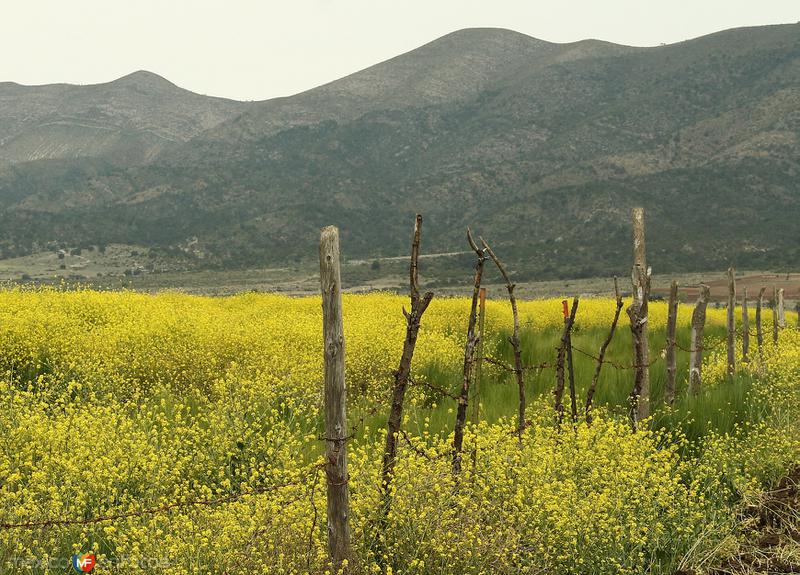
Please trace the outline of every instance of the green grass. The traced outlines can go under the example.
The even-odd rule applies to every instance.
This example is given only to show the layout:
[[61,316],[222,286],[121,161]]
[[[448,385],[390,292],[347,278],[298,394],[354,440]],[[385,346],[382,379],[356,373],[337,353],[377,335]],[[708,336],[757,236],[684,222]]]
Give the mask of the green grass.
[[[651,427],[681,432],[693,444],[711,432],[725,433],[761,420],[767,415],[766,407],[754,401],[750,394],[754,379],[746,373],[737,373],[732,381],[712,382],[707,380],[698,395],[688,393],[688,375],[689,353],[677,349],[676,400],[671,408],[664,404],[666,365],[661,356],[665,343],[665,329],[650,331],[650,357],[657,360],[650,368],[652,419]],[[493,423],[504,417],[514,422],[518,409],[518,391],[514,374],[484,362],[478,390],[482,419]],[[447,433],[453,430],[457,402],[433,389],[419,385],[409,389],[407,397],[417,396],[417,405],[406,402],[406,428],[417,433],[422,429],[426,420],[431,433]],[[634,369],[618,369],[608,363],[603,365],[593,404],[620,418],[627,416],[628,398],[633,385]],[[521,332],[524,365],[554,364],[560,339],[558,330],[540,332],[524,327]],[[554,368],[526,370],[525,377],[527,404],[530,416],[543,405],[552,406],[556,376]],[[462,365],[432,365],[415,366],[416,375],[455,396],[461,388]],[[587,390],[595,371],[596,360],[574,351],[573,358],[579,419],[583,416]],[[623,317],[606,352],[605,360],[624,366],[632,365],[632,348],[630,330]],[[356,403],[350,415],[354,425],[369,427],[368,436],[373,439],[385,428],[387,408],[363,407]],[[577,330],[572,336],[572,345],[595,356],[607,334],[607,328]],[[513,355],[508,339],[510,332],[501,331],[487,336],[486,349],[494,349],[493,356],[509,365],[513,365]],[[725,329],[718,326],[707,326],[706,345],[712,346],[725,340]],[[690,346],[689,328],[677,332],[677,344],[687,350]],[[564,398],[565,409],[571,410],[568,388]],[[725,353],[723,343],[708,353]],[[475,401],[473,388],[470,401]]]

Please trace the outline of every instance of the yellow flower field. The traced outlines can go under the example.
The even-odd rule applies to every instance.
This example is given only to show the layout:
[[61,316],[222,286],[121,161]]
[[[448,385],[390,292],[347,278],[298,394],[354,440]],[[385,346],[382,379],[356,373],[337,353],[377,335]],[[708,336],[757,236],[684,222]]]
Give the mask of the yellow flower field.
[[[72,553],[97,552],[96,573],[237,573],[322,573],[326,571],[325,478],[321,472],[322,322],[320,299],[254,294],[215,298],[171,294],[11,288],[0,292],[0,442],[0,560],[3,573],[62,573]],[[673,573],[679,566],[703,569],[737,533],[736,502],[800,461],[800,335],[793,327],[782,330],[778,347],[771,344],[771,313],[766,313],[764,359],[743,366],[734,382],[725,381],[724,347],[708,354],[703,395],[680,400],[673,409],[657,409],[649,430],[633,433],[614,405],[628,390],[630,373],[607,368],[601,381],[599,418],[592,424],[556,432],[551,411],[552,371],[530,374],[530,425],[520,445],[513,433],[515,406],[507,376],[487,366],[480,395],[486,419],[467,428],[464,474],[457,481],[449,470],[454,403],[419,385],[411,388],[386,535],[378,529],[380,462],[389,388],[403,346],[406,297],[388,294],[345,295],[344,312],[349,403],[355,432],[349,448],[353,573]],[[414,378],[449,390],[459,381],[469,301],[435,298],[424,317],[414,360]],[[560,299],[519,302],[526,357],[537,362],[553,360],[553,341],[562,325]],[[614,314],[612,300],[581,300],[575,328],[575,342],[595,352]],[[487,302],[486,355],[503,356],[512,320],[506,300]],[[667,304],[652,303],[650,321],[654,356],[662,346]],[[610,356],[630,364],[627,318],[622,316]],[[725,321],[725,310],[708,308],[709,341],[719,341]],[[594,363],[584,357],[575,372],[584,387]],[[680,307],[679,326],[685,341],[692,306]]]

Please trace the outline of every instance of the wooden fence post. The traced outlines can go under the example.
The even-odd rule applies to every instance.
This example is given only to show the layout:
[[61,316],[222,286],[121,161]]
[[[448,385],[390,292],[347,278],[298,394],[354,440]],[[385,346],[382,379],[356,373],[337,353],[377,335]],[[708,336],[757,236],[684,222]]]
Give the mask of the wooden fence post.
[[626,310],[630,320],[633,348],[634,384],[629,396],[630,408],[629,414],[633,430],[638,429],[638,422],[649,416],[649,352],[646,334],[648,315],[648,306],[651,278],[649,269],[645,270],[637,263],[632,270],[632,283],[634,287],[634,296],[632,304]]
[[729,378],[733,377],[735,373],[735,308],[736,298],[735,275],[735,271],[733,267],[729,267],[728,272],[728,296],[727,319],[727,373]]
[[762,286],[759,292],[756,305],[756,316],[755,314],[757,344],[759,356],[759,360],[763,359],[763,337],[762,314],[764,295],[767,287]]
[[778,307],[778,291],[776,287],[773,287],[772,311],[773,325],[773,343],[776,344],[778,343],[778,330],[779,326]]
[[749,343],[750,339],[749,328],[749,323],[748,300],[747,288],[743,287],[742,306],[742,362],[749,362]]
[[510,304],[512,311],[513,331],[509,341],[512,347],[514,358],[514,371],[518,388],[518,436],[521,442],[522,434],[526,426],[526,401],[524,375],[521,352],[520,330],[520,326],[517,302],[514,292],[515,286],[502,263],[485,240],[481,237],[481,241],[485,251],[495,264],[502,276],[506,284]]
[[617,277],[615,275],[614,280],[614,287],[616,306],[615,313],[608,335],[601,345],[597,359],[597,363],[591,383],[587,391],[587,397],[585,407],[585,417],[587,424],[591,423],[593,419],[591,413],[593,403],[593,399],[599,379],[603,364],[606,351],[613,338],[616,328],[621,310],[623,306],[623,301],[619,290]]
[[[634,350],[634,356],[639,358],[636,362],[636,386],[638,390],[638,395],[636,399],[637,411],[637,419],[641,420],[649,416],[650,410],[649,351],[648,326],[648,306],[650,271],[646,263],[644,208],[638,207],[632,209],[634,263],[632,275],[634,306],[637,312],[636,321],[641,325],[637,327],[636,344],[639,348]],[[641,272],[636,272],[638,267]],[[630,307],[628,313],[630,317]]]
[[[575,380],[573,357],[573,351],[571,343],[571,337],[572,325],[570,325],[570,329],[567,331],[566,356],[568,372],[569,386],[571,405],[571,416],[573,425],[577,423],[577,402]],[[574,324],[574,319],[572,321]]]
[[780,328],[785,328],[786,326],[785,306],[784,301],[784,289],[780,288],[778,291],[778,324]]
[[676,334],[678,303],[677,292],[677,283],[674,279],[671,283],[668,307],[668,311],[665,355],[666,365],[665,402],[668,405],[672,405],[675,397],[676,379],[676,353],[675,349],[676,341]]
[[563,414],[564,410],[563,401],[563,394],[565,386],[565,375],[564,370],[567,346],[569,345],[570,338],[570,334],[576,315],[579,302],[578,298],[574,298],[571,309],[567,314],[568,304],[567,300],[562,301],[564,316],[564,329],[563,329],[559,347],[556,366],[556,386],[554,391],[557,428],[563,421]]
[[709,286],[700,283],[700,293],[692,316],[691,329],[689,388],[691,393],[695,394],[699,393],[702,381],[702,369],[704,338],[704,327],[706,315],[706,310],[710,295],[710,291]]
[[798,300],[795,305],[795,311],[797,314],[797,328],[800,328],[800,300]]
[[486,311],[486,301],[487,289],[481,286],[479,294],[479,306],[478,329],[479,338],[476,351],[474,384],[471,419],[474,424],[479,423],[480,413],[480,403],[479,399],[480,389],[480,382],[482,375],[482,368],[484,351],[484,331]]
[[345,344],[343,330],[339,243],[337,227],[330,226],[322,229],[319,248],[321,292],[322,296],[324,357],[324,398],[326,451],[325,456],[325,472],[327,480],[327,508],[328,550],[334,571],[340,570],[344,561],[350,559],[349,498],[346,442],[347,438],[345,367]]
[[477,309],[482,277],[486,256],[485,250],[478,247],[473,238],[471,232],[468,227],[467,232],[468,242],[477,256],[477,261],[473,289],[473,293],[469,318],[464,358],[462,386],[460,393],[457,399],[458,404],[455,423],[452,456],[452,470],[455,475],[461,472],[461,455],[463,443],[463,435],[468,407],[470,386],[473,368],[475,349],[482,334],[476,333]]
[[402,310],[406,321],[406,334],[402,353],[398,368],[394,373],[391,404],[387,427],[381,474],[382,510],[382,527],[385,531],[391,500],[391,483],[396,462],[397,438],[401,430],[404,400],[409,381],[413,358],[422,316],[431,302],[434,294],[430,291],[420,296],[418,281],[418,261],[421,238],[422,216],[417,214],[412,238],[411,257],[409,271],[410,311]]

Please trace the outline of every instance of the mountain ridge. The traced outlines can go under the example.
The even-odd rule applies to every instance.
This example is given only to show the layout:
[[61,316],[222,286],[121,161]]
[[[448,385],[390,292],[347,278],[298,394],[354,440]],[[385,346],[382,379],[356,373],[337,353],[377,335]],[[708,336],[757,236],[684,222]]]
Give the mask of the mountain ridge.
[[800,264],[794,220],[800,213],[800,25],[735,29],[672,45],[641,48],[591,41],[555,44],[496,29],[463,30],[351,75],[294,96],[253,103],[139,163],[127,164],[112,158],[43,160],[17,163],[0,170],[0,250],[8,256],[60,244],[144,243],[158,250],[177,250],[199,267],[242,267],[268,265],[312,257],[318,227],[338,224],[349,255],[361,258],[402,253],[407,249],[408,222],[416,211],[426,214],[426,242],[435,253],[463,248],[463,227],[473,224],[502,252],[520,277],[625,273],[629,207],[646,206],[655,262],[663,272],[706,269],[734,264],[753,268]]
[[0,158],[15,163],[34,160],[88,157],[105,158],[127,165],[142,163],[153,158],[170,144],[182,142],[244,109],[245,103],[199,95],[179,87],[153,72],[138,71],[108,82],[88,85],[56,84],[29,86],[12,83],[0,83]]

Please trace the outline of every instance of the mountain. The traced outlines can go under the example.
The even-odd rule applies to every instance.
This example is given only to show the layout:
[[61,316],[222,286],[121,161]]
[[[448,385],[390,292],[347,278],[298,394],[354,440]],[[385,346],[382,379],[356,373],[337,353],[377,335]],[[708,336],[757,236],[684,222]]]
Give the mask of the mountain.
[[86,86],[59,84],[40,86],[25,86],[9,82],[0,83],[0,159],[12,162],[87,157],[108,159],[123,164],[141,163],[150,159],[166,148],[186,141],[203,131],[242,112],[247,107],[244,103],[198,95],[178,87],[158,75],[143,70],[108,83]]
[[531,71],[562,62],[635,51],[637,49],[596,41],[586,41],[567,44],[555,44],[536,39],[510,30],[479,28],[454,32],[412,51],[333,82],[288,98],[278,98],[255,104],[244,113],[200,135],[190,147],[182,148],[183,153],[207,153],[214,148],[214,155],[228,148],[229,141],[253,140],[275,134],[288,128],[313,125],[326,121],[347,122],[355,120],[367,113],[383,110],[407,110],[470,100],[481,94],[499,80],[521,70]]
[[470,29],[453,33],[401,56],[296,96],[254,103],[160,151],[136,166],[107,157],[47,160],[0,165],[0,247],[7,256],[58,244],[138,243],[194,255],[197,266],[243,267],[314,258],[318,227],[333,223],[341,227],[343,248],[351,258],[405,254],[413,212],[426,214],[425,249],[429,252],[462,251],[466,224],[488,238],[521,278],[624,273],[629,263],[629,207],[646,207],[651,261],[658,271],[702,270],[733,265],[754,268],[800,265],[797,222],[800,210],[800,24],[729,30],[665,47],[633,48],[593,40],[557,45],[506,30]]

